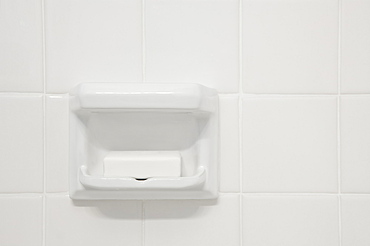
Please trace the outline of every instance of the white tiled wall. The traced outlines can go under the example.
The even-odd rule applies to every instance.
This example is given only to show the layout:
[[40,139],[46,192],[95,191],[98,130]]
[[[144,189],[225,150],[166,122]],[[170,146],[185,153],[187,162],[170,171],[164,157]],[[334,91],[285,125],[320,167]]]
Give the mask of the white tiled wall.
[[[370,243],[370,0],[62,0],[0,0],[0,245],[21,246],[113,245],[168,246],[173,245],[234,246],[366,246]],[[216,201],[100,201],[81,202],[69,200],[68,192],[68,91],[79,82],[110,82],[165,83],[196,82],[218,89],[220,96],[220,197]]]
[[43,54],[42,3],[40,0],[0,0],[0,32],[1,36],[0,41],[0,92],[37,92],[42,93],[44,81],[43,78]]
[[243,0],[243,62],[243,88],[245,93],[277,93],[292,94],[296,93],[307,94],[337,94],[338,70],[338,8],[339,0]]
[[264,195],[243,195],[243,233],[245,245],[276,245],[293,246],[300,245],[307,246],[311,245],[320,246],[339,246],[339,235],[338,224],[339,220],[338,207],[338,198],[334,195]]
[[44,0],[45,33],[46,82],[46,93],[67,93],[69,89],[82,81],[109,82],[142,82],[142,5],[140,1],[133,0]]
[[114,246],[125,245],[139,246],[142,245],[142,205],[140,201],[124,201],[120,202],[116,201],[72,201],[68,195],[47,195],[46,200],[45,224],[46,228],[45,233],[46,241],[46,245],[60,246],[75,245],[84,245],[93,246],[110,245]]

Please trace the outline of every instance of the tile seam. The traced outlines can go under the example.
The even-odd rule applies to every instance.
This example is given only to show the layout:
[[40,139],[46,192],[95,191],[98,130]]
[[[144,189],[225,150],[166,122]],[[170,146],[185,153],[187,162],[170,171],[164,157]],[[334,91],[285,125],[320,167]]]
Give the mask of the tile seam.
[[145,20],[146,22],[145,13],[145,8],[146,4],[145,0],[142,0],[142,37],[142,82],[145,83],[146,81],[146,35]]
[[45,246],[46,244],[46,163],[46,153],[47,149],[46,142],[46,46],[45,13],[45,0],[41,0],[42,33],[42,56],[43,84],[43,94],[42,92],[43,100],[43,183],[42,206],[42,245]]
[[142,204],[141,208],[142,212],[142,238],[141,236],[142,242],[140,243],[144,246],[145,246],[145,202],[144,200],[141,202]]
[[242,45],[243,39],[242,23],[243,17],[242,9],[243,4],[243,0],[239,0],[239,12],[238,10],[239,16],[239,28],[238,32],[239,38],[239,81],[238,104],[238,121],[239,127],[238,125],[239,135],[239,173],[240,171],[239,178],[239,235],[239,242],[241,246],[243,245],[243,198],[242,194],[243,180],[243,162],[242,153],[243,153],[242,149],[243,143],[242,145],[243,140],[242,129],[243,123],[242,118],[243,120],[243,112],[242,108],[243,100],[242,102],[243,96],[243,51],[243,43]]
[[338,157],[337,155],[338,167],[338,234],[339,246],[342,246],[342,219],[341,212],[342,208],[341,199],[342,195],[341,182],[341,130],[341,124],[340,120],[341,118],[341,87],[341,44],[342,22],[342,0],[338,0],[338,52],[337,77],[338,84],[337,89],[338,87],[337,96],[337,131],[338,137],[337,135],[338,142],[337,151]]
[[[337,94],[284,94],[258,94],[242,93],[238,92],[232,93],[219,92],[218,94],[222,96],[237,96],[241,95],[251,97],[274,97],[279,98],[279,97],[283,98],[283,97],[287,98],[302,97],[336,97],[339,95]],[[40,96],[44,95],[48,96],[57,95],[66,95],[69,93],[67,92],[54,92],[56,93],[50,92],[51,93],[43,92],[20,92],[11,91],[7,92],[0,92],[0,96],[4,95],[7,96]],[[344,94],[340,94],[340,96],[349,97],[363,97],[370,96],[370,93],[346,93]]]
[[[141,5],[142,3],[141,15],[142,13],[142,25],[141,23],[142,29],[142,82],[146,84],[146,29],[145,24],[146,20],[145,16],[146,6],[146,0],[142,0]],[[143,199],[141,202],[141,246],[145,246],[145,202]]]

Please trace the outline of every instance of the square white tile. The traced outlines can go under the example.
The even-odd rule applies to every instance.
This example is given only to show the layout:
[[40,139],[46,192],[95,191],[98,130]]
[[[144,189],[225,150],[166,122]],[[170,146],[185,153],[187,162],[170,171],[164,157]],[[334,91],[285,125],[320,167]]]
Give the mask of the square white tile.
[[238,92],[239,65],[239,33],[238,25],[239,17],[239,0],[220,0],[216,1],[210,0],[197,1],[179,0],[147,0],[145,8],[146,56],[146,81],[151,82],[178,83],[198,83],[215,88],[222,92]]
[[43,102],[41,95],[6,95],[4,94],[0,96],[0,116],[1,114],[0,126],[0,193],[25,192],[43,192]]
[[341,133],[341,192],[366,193],[370,193],[370,114],[370,96],[341,96],[341,103],[340,121]]
[[337,187],[338,170],[337,159],[337,98],[332,96],[254,96],[244,98],[243,107],[243,191],[249,192],[337,192]]
[[352,245],[361,246],[368,246],[370,242],[370,196],[368,195],[359,196],[359,195],[341,196],[341,216],[342,238],[342,246],[354,246]]
[[55,0],[45,0],[46,45],[46,84],[48,93],[65,93],[77,84],[83,82],[142,82],[142,5],[142,1],[98,0],[67,0],[63,1]]
[[342,13],[341,30],[341,89],[342,93],[370,93],[370,44],[370,0],[342,0],[342,5],[341,9]]
[[69,118],[68,95],[48,95],[46,98],[46,110],[45,114],[46,120],[45,122],[46,140],[46,192],[59,192],[68,191],[68,174],[69,158],[68,154],[69,140]]
[[338,41],[338,0],[333,0],[243,0],[243,88],[245,92],[252,93],[337,93]]
[[239,229],[239,195],[222,194],[217,201],[213,200],[156,201],[145,202],[145,246],[170,246],[174,245],[179,246],[200,245],[225,246],[223,245],[234,246],[240,245]]
[[58,246],[75,245],[80,245],[99,246],[104,245],[119,246],[124,245],[141,246],[142,230],[141,210],[142,206],[141,202],[137,201],[73,201],[67,196],[53,196],[49,195],[46,201],[46,245]]
[[28,246],[38,246],[42,245],[42,215],[42,200],[41,196],[35,196],[31,197],[0,197],[0,245],[9,246],[27,245]]
[[220,140],[219,138],[220,144],[220,169],[219,167],[220,175],[220,192],[239,192],[240,188],[240,165],[239,158],[240,160],[239,131],[239,96],[224,95],[220,95]]
[[43,48],[42,9],[41,0],[0,0],[0,31],[1,35],[0,42],[0,91],[23,92],[43,92]]
[[259,245],[278,246],[284,245],[285,246],[313,246],[339,246],[339,219],[338,202],[336,196],[251,196],[245,195],[243,198],[243,246],[255,246]]

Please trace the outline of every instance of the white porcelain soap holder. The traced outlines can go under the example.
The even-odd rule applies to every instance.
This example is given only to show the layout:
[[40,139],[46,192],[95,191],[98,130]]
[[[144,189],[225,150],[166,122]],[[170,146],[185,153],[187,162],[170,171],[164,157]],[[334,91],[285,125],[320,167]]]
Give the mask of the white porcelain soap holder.
[[218,96],[215,90],[196,84],[156,84],[134,83],[84,83],[73,89],[70,94],[70,198],[88,200],[117,199],[205,199],[216,198],[218,194],[217,178],[218,160]]

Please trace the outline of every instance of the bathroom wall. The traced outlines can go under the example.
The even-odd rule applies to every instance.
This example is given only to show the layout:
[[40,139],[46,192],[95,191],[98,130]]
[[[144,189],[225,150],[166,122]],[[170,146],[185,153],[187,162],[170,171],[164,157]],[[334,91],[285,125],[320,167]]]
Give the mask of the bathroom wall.
[[[98,246],[102,245],[181,246],[197,245],[208,246],[304,246],[370,246],[370,0],[43,0],[0,0],[0,246]],[[220,94],[220,198],[212,201],[71,201],[68,196],[68,91],[80,82],[199,83],[216,88]]]

